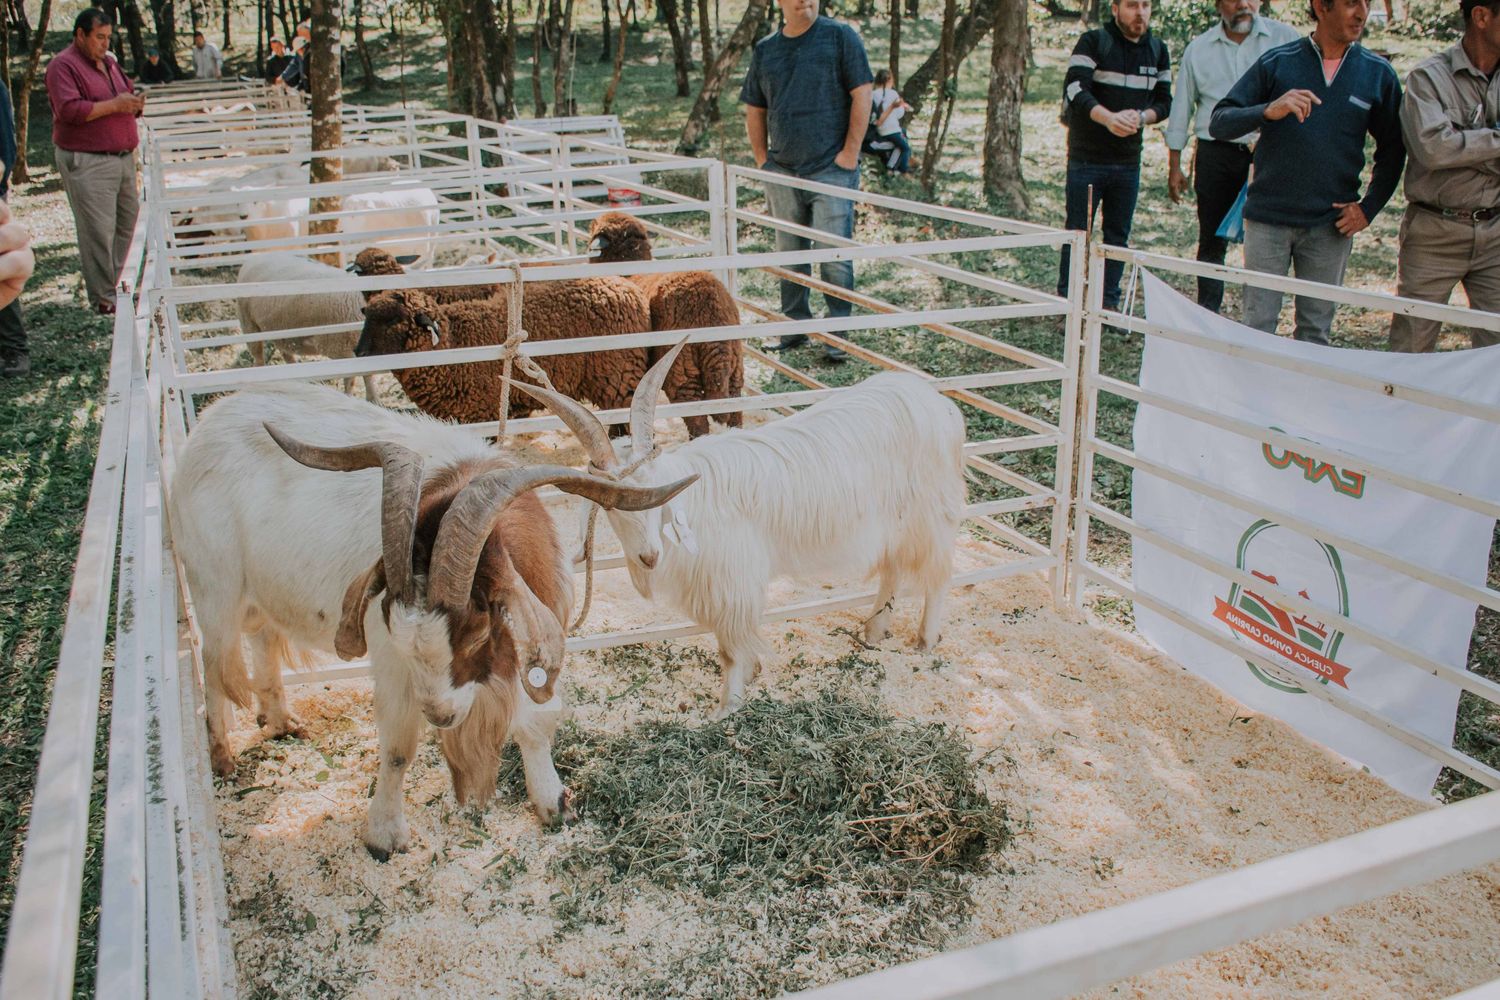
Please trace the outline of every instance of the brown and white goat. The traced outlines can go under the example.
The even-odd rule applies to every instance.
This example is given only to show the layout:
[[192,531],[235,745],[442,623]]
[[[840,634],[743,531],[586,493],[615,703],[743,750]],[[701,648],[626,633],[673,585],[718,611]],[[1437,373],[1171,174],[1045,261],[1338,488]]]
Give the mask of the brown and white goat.
[[[280,648],[322,649],[348,660],[369,654],[381,762],[363,841],[377,859],[407,848],[410,836],[403,810],[403,782],[425,717],[438,734],[460,803],[481,804],[492,795],[506,736],[521,748],[529,797],[543,822],[567,814],[569,797],[551,761],[550,746],[562,704],[556,686],[573,599],[571,572],[551,518],[533,491],[548,483],[611,508],[643,509],[664,503],[692,481],[657,487],[622,486],[556,466],[519,467],[476,434],[423,417],[405,417],[323,387],[292,385],[227,397],[208,408],[185,447],[169,494],[173,533],[203,634],[208,727],[215,773],[230,776],[236,767],[227,740],[230,701],[248,707],[253,690],[271,737],[295,730],[282,692]],[[240,650],[242,634],[252,634],[253,674],[247,674]]]

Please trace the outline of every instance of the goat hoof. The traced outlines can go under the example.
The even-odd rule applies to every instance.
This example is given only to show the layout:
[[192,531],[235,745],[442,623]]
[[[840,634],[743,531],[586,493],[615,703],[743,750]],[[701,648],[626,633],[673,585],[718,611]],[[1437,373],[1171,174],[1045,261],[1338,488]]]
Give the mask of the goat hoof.
[[563,825],[576,821],[578,817],[573,805],[574,794],[571,789],[565,787],[558,797],[558,810],[556,823]]
[[366,850],[373,859],[381,863],[388,863],[392,852],[366,844]]
[[213,773],[219,778],[231,778],[236,774],[237,768],[234,756],[224,747],[216,746],[211,749],[211,764]]
[[292,716],[283,716],[280,721],[273,724],[269,723],[266,716],[263,714],[257,717],[257,722],[265,731],[265,737],[269,739],[275,739],[283,737],[290,737],[300,739],[305,738],[305,732],[300,722]]

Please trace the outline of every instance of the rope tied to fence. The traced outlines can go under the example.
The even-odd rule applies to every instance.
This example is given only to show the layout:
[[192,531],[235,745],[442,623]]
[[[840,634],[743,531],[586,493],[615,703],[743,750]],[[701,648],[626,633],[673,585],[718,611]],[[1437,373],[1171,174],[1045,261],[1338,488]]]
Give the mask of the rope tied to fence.
[[[520,349],[528,336],[523,323],[524,285],[521,260],[511,255],[505,262],[511,273],[510,287],[507,291],[507,334],[502,346],[501,390],[498,417],[497,443],[503,441],[506,432],[514,366],[535,383],[553,392],[557,391],[544,369]],[[591,608],[595,567],[594,542],[599,506],[591,503],[581,557],[585,564],[585,594],[581,608],[568,630],[569,635],[575,634],[586,620]],[[650,452],[637,457],[618,470],[604,470],[589,462],[588,473],[615,481],[622,480],[659,455],[661,449],[654,445]]]

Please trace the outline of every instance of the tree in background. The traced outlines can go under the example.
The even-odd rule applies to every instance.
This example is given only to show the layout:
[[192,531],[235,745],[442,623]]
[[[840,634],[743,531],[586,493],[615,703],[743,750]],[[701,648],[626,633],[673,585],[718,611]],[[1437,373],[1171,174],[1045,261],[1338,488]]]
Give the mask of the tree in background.
[[679,19],[677,0],[658,0],[658,11],[667,25],[672,47],[676,88],[676,97],[686,97],[690,95],[689,74],[691,67],[691,58],[687,43]]
[[939,83],[921,163],[921,184],[928,195],[932,195],[934,174],[947,134],[957,96],[957,75],[961,60],[955,58],[954,51],[957,14],[955,0],[946,0],[938,51],[937,79]]
[[996,18],[994,22],[984,141],[983,184],[986,192],[1013,213],[1024,214],[1029,211],[1021,160],[1023,139],[1022,116],[1031,51],[1027,0],[998,0]]
[[36,28],[31,37],[31,44],[21,82],[14,92],[15,124],[17,147],[17,157],[12,173],[12,187],[29,181],[28,150],[28,141],[31,95],[50,18],[52,4],[50,0],[42,0]]
[[[311,147],[314,152],[337,149],[342,146],[341,104],[342,83],[340,34],[342,18],[342,0],[312,0],[310,54],[308,64],[311,88]],[[313,183],[336,183],[342,179],[343,163],[339,157],[313,155],[309,176]],[[310,209],[312,215],[339,211],[341,201],[338,196],[312,198]],[[339,232],[339,219],[314,219],[309,224],[309,235]],[[337,253],[318,255],[326,263],[338,266]]]
[[677,147],[678,155],[697,155],[710,120],[711,108],[715,108],[724,85],[738,64],[742,55],[754,39],[767,14],[770,0],[748,0],[747,8],[735,30],[725,42],[711,66],[705,70],[704,84],[684,126]]
[[[156,30],[157,46],[161,59],[172,71],[174,78],[181,79],[184,75],[176,57],[176,28],[174,0],[149,0]],[[290,37],[288,32],[284,37]]]
[[607,115],[611,113],[622,75],[626,44],[627,23],[624,9],[619,0],[615,0],[615,6],[618,16],[618,40],[615,51],[612,75],[604,95],[602,113]]
[[558,43],[554,49],[553,76],[553,110],[555,115],[564,116],[575,113],[571,96],[571,79],[576,51],[576,41],[573,30],[574,12],[574,0],[564,0],[560,27],[557,33]]
[[[961,64],[990,30],[994,23],[997,0],[971,0],[971,5],[959,19],[954,29],[953,45],[950,57],[957,64]],[[939,72],[943,49],[939,46],[900,87],[901,94],[913,108],[912,114],[916,115],[923,110],[928,92],[932,89],[935,80],[942,79]]]

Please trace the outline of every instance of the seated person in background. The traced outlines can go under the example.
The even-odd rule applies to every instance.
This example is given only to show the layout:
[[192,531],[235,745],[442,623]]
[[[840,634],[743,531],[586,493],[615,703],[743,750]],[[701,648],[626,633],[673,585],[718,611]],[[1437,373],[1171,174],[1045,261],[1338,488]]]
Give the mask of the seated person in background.
[[880,155],[888,170],[900,173],[909,172],[911,148],[901,124],[904,114],[911,109],[911,105],[904,101],[894,88],[891,73],[884,68],[875,73],[872,95],[872,124],[875,134],[867,144],[867,149]]
[[272,37],[269,41],[271,53],[265,64],[265,78],[268,83],[275,84],[292,61],[292,57],[286,52],[284,42],[278,37]]
[[142,83],[153,85],[171,83],[175,78],[170,66],[161,61],[158,49],[152,48],[146,51],[146,60],[140,65],[138,77]]

